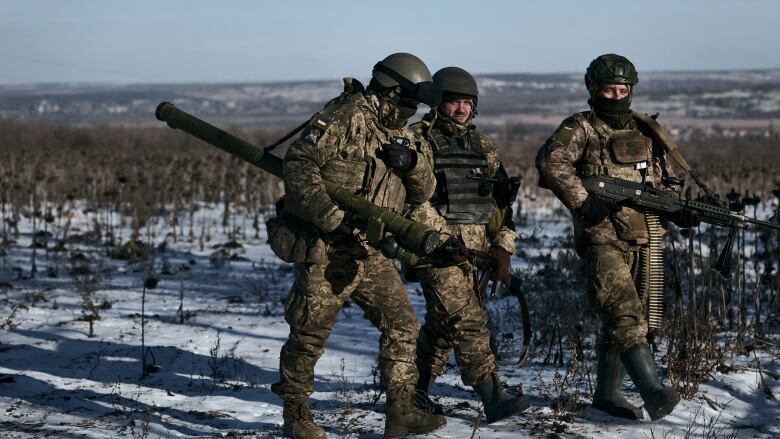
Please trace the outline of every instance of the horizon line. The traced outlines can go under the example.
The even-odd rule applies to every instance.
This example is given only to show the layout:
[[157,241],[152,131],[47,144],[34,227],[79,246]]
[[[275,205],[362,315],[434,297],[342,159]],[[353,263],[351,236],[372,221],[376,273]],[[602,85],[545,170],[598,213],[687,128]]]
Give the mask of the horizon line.
[[[81,81],[59,82],[0,82],[0,88],[13,87],[74,86],[88,87],[111,86],[165,86],[204,85],[232,85],[255,84],[292,84],[339,81],[344,77],[334,78],[277,80],[236,80],[228,81],[216,80],[173,82],[147,81]],[[670,73],[674,74],[681,73],[724,73],[747,72],[767,72],[780,71],[780,67],[765,68],[723,69],[665,70],[647,70],[640,72],[640,76],[647,74]],[[532,72],[528,71],[477,73],[472,74],[477,78],[504,75],[584,75],[584,68],[582,72],[564,71]],[[352,76],[359,79],[362,77]]]

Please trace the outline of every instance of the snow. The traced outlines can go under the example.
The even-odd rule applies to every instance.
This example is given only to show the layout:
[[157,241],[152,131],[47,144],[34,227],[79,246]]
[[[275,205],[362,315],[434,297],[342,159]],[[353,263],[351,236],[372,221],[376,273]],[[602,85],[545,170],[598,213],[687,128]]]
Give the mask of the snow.
[[[292,281],[291,267],[276,260],[266,244],[263,229],[258,239],[246,238],[222,265],[209,261],[215,245],[229,242],[228,232],[214,224],[212,240],[201,250],[196,240],[168,238],[166,251],[157,253],[153,271],[160,281],[156,288],[146,290],[144,336],[155,370],[142,380],[141,347],[141,298],[149,262],[127,262],[106,257],[106,247],[99,243],[68,243],[68,256],[84,254],[93,270],[103,269],[93,301],[106,304],[95,324],[96,337],[88,337],[89,324],[82,320],[81,297],[67,272],[68,264],[37,248],[37,273],[31,278],[32,223],[24,219],[20,224],[21,236],[0,261],[0,297],[0,433],[0,437],[74,437],[97,438],[140,437],[276,437],[281,435],[282,403],[269,389],[276,380],[280,349],[289,331],[283,317],[283,301]],[[657,422],[620,420],[589,409],[588,383],[578,375],[566,390],[567,409],[557,413],[551,407],[556,400],[555,377],[567,370],[542,363],[541,352],[519,367],[515,356],[501,361],[501,374],[510,387],[521,387],[534,403],[525,415],[489,425],[478,424],[474,438],[592,437],[619,438],[684,437],[687,429],[695,438],[720,429],[723,435],[734,430],[738,437],[780,437],[780,404],[766,396],[759,374],[772,394],[780,396],[780,362],[767,351],[755,351],[749,356],[733,358],[734,370],[715,373],[692,400],[684,400],[671,415]],[[327,430],[329,437],[381,437],[384,420],[384,398],[377,390],[376,362],[378,334],[355,305],[345,307],[316,369],[315,392],[310,399],[317,422]],[[476,394],[462,384],[452,359],[445,375],[436,381],[431,394],[446,407],[447,425],[429,437],[472,438],[480,407]],[[536,246],[529,244],[525,254],[512,258],[516,269],[531,269],[540,255],[556,257],[555,242],[570,233],[569,219],[555,203],[541,203],[528,214],[518,233]],[[417,284],[406,285],[419,316],[423,317],[424,301]],[[507,296],[488,303],[492,312],[514,305]],[[184,323],[178,323],[179,289],[184,284]],[[88,231],[91,217],[76,214],[74,226]],[[60,264],[58,277],[47,277],[47,268]],[[634,403],[640,401],[626,380],[625,390]],[[589,357],[584,369],[593,376],[595,363]],[[201,220],[219,217],[202,211]],[[179,266],[190,268],[180,279]],[[171,274],[162,274],[165,259]]]

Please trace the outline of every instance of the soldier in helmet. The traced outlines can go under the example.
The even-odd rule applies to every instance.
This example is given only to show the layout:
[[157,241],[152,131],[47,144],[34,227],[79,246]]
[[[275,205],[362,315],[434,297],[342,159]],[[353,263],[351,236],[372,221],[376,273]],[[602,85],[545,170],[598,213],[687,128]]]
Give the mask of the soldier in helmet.
[[[494,266],[494,282],[504,280],[509,274],[510,255],[515,251],[515,237],[508,191],[509,178],[499,159],[496,143],[474,126],[478,97],[477,83],[470,73],[458,67],[447,67],[433,74],[433,81],[442,87],[442,103],[411,128],[420,136],[428,138],[432,148],[437,182],[436,191],[429,201],[412,206],[411,219],[428,225],[459,241],[461,247],[483,251],[488,249]],[[435,379],[443,373],[443,368],[453,348],[463,383],[474,387],[483,402],[487,420],[493,422],[521,412],[529,406],[529,399],[524,396],[517,397],[507,394],[498,378],[496,362],[490,347],[490,335],[487,325],[487,315],[481,304],[480,292],[475,288],[476,268],[464,258],[462,252],[449,260],[422,260],[414,267],[410,268],[421,283],[426,300],[425,321],[417,341],[417,366],[420,373],[417,388],[426,393],[418,393],[417,404],[435,413],[441,413],[442,409],[427,396]]]
[[642,417],[641,409],[630,404],[619,392],[626,370],[640,393],[649,416],[654,420],[664,417],[671,412],[679,401],[678,392],[663,386],[658,376],[647,340],[648,328],[645,303],[646,295],[639,278],[647,275],[649,244],[652,238],[663,236],[662,222],[669,219],[682,227],[696,226],[699,220],[695,212],[685,209],[673,218],[659,218],[653,213],[626,207],[609,205],[588,195],[581,182],[582,177],[605,175],[666,188],[664,177],[672,176],[673,172],[662,143],[630,110],[634,86],[639,82],[634,65],[628,59],[614,54],[604,54],[592,61],[585,74],[585,83],[590,94],[590,110],[566,118],[541,148],[536,158],[536,166],[540,175],[540,186],[551,189],[572,214],[577,253],[584,259],[588,278],[587,293],[589,303],[602,323],[598,343],[598,372],[593,407],[619,417],[638,419]]
[[352,299],[380,331],[379,364],[387,395],[385,437],[397,437],[410,433],[428,433],[446,424],[444,416],[427,413],[415,407],[412,401],[418,375],[415,363],[415,340],[419,331],[419,324],[400,276],[393,263],[367,244],[365,234],[354,230],[345,212],[326,194],[322,179],[337,182],[379,206],[401,213],[405,202],[421,203],[430,198],[435,187],[428,144],[403,127],[421,102],[434,106],[438,104],[441,92],[433,85],[429,70],[419,58],[407,53],[395,53],[376,63],[367,89],[352,78],[345,79],[345,91],[314,115],[298,139],[291,144],[284,158],[285,189],[284,215],[309,231],[303,245],[287,243],[286,248],[293,248],[294,282],[286,303],[285,318],[290,326],[290,334],[280,353],[280,379],[271,389],[284,400],[284,433],[295,438],[326,438],[324,430],[315,424],[308,406],[308,397],[313,391],[314,368],[344,302]]

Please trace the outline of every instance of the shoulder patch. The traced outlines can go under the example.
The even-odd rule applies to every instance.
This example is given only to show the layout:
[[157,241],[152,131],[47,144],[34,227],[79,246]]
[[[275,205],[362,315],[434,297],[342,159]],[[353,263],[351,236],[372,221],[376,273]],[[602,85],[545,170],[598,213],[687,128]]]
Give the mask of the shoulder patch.
[[316,144],[325,132],[333,122],[331,118],[326,116],[321,113],[318,113],[313,116],[304,133],[303,136],[304,141],[311,144]]
[[328,126],[332,123],[332,119],[320,113],[319,113],[315,115],[315,116],[312,123],[323,131],[327,129]]
[[571,142],[574,136],[576,127],[570,123],[566,123],[559,127],[557,131],[552,135],[552,140],[556,141],[564,146],[568,146]]

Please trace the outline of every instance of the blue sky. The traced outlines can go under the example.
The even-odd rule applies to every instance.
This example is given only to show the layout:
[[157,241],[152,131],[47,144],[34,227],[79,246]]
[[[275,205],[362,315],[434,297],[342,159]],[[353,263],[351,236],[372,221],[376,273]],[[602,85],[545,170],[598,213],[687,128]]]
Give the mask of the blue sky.
[[0,84],[51,82],[108,82],[112,83],[269,81],[284,80],[331,79],[350,75],[366,77],[375,61],[394,51],[414,52],[434,70],[453,64],[477,73],[520,72],[582,72],[592,58],[604,52],[617,52],[632,59],[640,71],[780,68],[780,2],[771,0],[605,1],[394,1],[223,1],[5,0],[0,3]]

